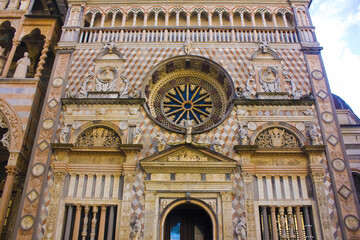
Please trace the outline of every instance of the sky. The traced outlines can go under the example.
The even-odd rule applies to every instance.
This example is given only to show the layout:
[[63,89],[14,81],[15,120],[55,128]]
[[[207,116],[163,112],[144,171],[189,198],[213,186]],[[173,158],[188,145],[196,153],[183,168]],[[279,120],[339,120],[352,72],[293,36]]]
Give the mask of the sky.
[[360,0],[313,0],[310,9],[311,18],[316,29],[317,40],[324,49],[322,55],[326,70],[332,93],[336,94],[347,102],[358,117],[360,117]]

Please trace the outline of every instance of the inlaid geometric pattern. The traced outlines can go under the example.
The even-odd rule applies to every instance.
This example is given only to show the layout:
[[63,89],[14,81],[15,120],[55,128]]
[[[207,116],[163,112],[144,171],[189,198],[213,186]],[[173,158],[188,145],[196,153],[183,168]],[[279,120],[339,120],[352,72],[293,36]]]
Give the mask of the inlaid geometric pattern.
[[[239,222],[241,217],[245,217],[245,210],[244,212],[245,202],[244,187],[241,175],[239,170],[234,171],[234,185],[233,190],[234,194],[232,202],[232,208],[233,224],[234,228]],[[234,235],[234,239],[236,239],[235,237]]]
[[331,135],[328,139],[327,141],[334,146],[338,143],[338,138],[333,135]]
[[321,90],[322,91],[319,91],[317,95],[322,99],[325,100],[328,95],[325,91]]
[[347,186],[343,185],[338,191],[339,194],[346,199],[350,196],[351,192],[351,191]]
[[140,169],[136,176],[135,181],[133,185],[133,191],[131,204],[132,212],[131,218],[137,217],[140,221],[142,226],[142,230],[144,227],[144,214],[143,216],[144,208],[144,174]]

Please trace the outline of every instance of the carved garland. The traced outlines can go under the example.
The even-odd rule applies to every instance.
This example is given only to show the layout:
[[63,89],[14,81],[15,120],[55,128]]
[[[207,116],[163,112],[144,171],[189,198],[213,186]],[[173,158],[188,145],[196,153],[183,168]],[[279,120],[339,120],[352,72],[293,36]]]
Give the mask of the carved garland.
[[83,147],[87,146],[106,147],[115,147],[120,145],[121,143],[120,137],[116,131],[108,127],[102,126],[98,127],[92,127],[85,130],[79,135],[75,143],[75,146],[79,146]]
[[301,147],[301,143],[299,140],[293,133],[286,129],[282,128],[272,127],[274,128],[269,128],[259,133],[255,140],[255,145],[257,145],[262,148],[290,148]]

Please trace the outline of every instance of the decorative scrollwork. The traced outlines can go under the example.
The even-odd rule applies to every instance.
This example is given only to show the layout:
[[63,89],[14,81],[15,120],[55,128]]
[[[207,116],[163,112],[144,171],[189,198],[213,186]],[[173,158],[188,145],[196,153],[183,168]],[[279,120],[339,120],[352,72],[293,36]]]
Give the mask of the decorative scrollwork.
[[274,127],[275,128],[269,128],[259,133],[255,140],[255,145],[258,145],[259,147],[266,148],[288,148],[301,147],[301,143],[297,137],[291,132],[287,129]]
[[89,128],[82,132],[78,137],[75,143],[75,146],[83,146],[81,147],[90,146],[114,147],[119,146],[121,142],[120,137],[117,132],[110,128],[102,126],[98,127],[95,127]]

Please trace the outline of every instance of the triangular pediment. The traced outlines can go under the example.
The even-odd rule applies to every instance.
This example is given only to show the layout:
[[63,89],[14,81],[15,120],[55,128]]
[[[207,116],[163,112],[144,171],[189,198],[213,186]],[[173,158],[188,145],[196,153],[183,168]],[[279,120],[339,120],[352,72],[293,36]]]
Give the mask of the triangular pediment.
[[222,172],[231,172],[237,165],[237,161],[229,158],[214,151],[204,148],[197,148],[189,144],[178,146],[166,150],[144,159],[140,160],[140,164],[146,172],[168,172],[172,170],[181,171],[196,170],[206,172],[212,171],[212,170],[217,172],[221,169]]

